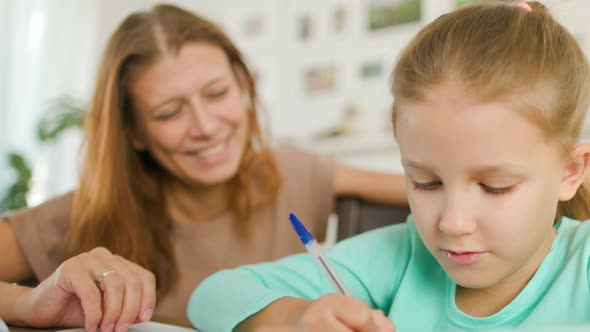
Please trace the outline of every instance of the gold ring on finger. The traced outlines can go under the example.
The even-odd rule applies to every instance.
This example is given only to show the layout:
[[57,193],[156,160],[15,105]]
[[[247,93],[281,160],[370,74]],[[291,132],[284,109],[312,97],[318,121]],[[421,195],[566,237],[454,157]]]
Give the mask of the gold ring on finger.
[[107,270],[98,275],[95,279],[95,283],[98,285],[109,275],[114,272],[116,272],[113,270]]

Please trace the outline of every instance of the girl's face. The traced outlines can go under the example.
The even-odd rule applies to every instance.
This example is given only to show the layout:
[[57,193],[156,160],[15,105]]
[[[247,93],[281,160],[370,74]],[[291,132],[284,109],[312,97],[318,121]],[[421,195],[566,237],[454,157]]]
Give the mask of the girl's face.
[[139,73],[131,83],[130,90],[134,103],[135,131],[131,136],[134,147],[139,150],[147,150],[160,165],[175,177],[193,185],[208,186],[221,183],[233,177],[236,173],[247,142],[248,128],[247,106],[242,101],[242,91],[226,55],[221,48],[205,43],[191,43],[182,47],[177,55],[165,55],[157,62]]
[[526,282],[532,275],[549,250],[556,232],[553,226],[557,203],[565,191],[564,178],[567,174],[568,165],[559,146],[546,138],[538,127],[506,103],[481,103],[458,87],[448,84],[432,90],[424,102],[401,105],[396,130],[407,181],[410,206],[420,235],[429,250],[452,279],[461,286],[468,288],[482,288]]

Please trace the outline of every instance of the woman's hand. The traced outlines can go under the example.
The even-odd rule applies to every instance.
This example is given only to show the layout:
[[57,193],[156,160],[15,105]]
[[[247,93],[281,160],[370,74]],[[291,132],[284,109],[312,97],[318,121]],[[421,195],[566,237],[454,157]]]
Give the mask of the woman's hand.
[[104,248],[95,248],[89,252],[73,257],[62,263],[54,273],[36,287],[20,296],[16,303],[16,314],[25,325],[36,327],[77,327],[84,326],[85,330],[95,332],[98,327],[103,331],[127,331],[130,324],[151,319],[156,300],[155,291],[155,278],[153,274],[140,266],[110,252]]

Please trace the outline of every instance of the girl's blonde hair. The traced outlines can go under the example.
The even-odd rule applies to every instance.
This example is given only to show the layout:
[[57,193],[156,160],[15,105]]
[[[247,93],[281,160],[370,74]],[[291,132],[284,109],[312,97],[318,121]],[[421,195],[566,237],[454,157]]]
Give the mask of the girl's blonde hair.
[[164,54],[177,53],[187,43],[202,42],[217,46],[223,50],[236,75],[240,75],[242,88],[249,98],[249,138],[238,172],[231,181],[232,190],[229,204],[237,220],[246,221],[255,208],[270,203],[276,196],[280,183],[280,176],[274,155],[265,143],[258,120],[257,103],[257,94],[253,78],[238,49],[218,26],[202,17],[171,5],[158,5],[150,11],[134,13],[127,17],[112,35],[102,57],[95,88],[95,94],[85,121],[85,149],[80,185],[74,196],[71,224],[66,237],[66,252],[69,257],[101,246],[152,271],[156,275],[158,298],[162,297],[172,289],[178,276],[172,241],[172,223],[167,213],[161,186],[161,180],[165,172],[147,152],[138,152],[132,146],[127,135],[134,125],[132,112],[133,102],[129,90],[129,81],[139,72],[158,61]]
[[[587,60],[575,39],[549,13],[545,6],[535,0],[527,3],[508,1],[482,1],[473,5],[462,8],[440,17],[420,31],[401,55],[391,77],[392,93],[394,99],[393,116],[394,129],[400,103],[423,101],[428,90],[444,82],[455,82],[482,99],[505,98],[518,104],[526,116],[537,123],[547,136],[556,140],[569,150],[579,137],[590,100],[590,70]],[[559,202],[556,219],[566,216],[580,220],[590,219],[590,190],[585,182],[573,198],[566,202]],[[531,96],[545,99],[541,100],[530,100]]]

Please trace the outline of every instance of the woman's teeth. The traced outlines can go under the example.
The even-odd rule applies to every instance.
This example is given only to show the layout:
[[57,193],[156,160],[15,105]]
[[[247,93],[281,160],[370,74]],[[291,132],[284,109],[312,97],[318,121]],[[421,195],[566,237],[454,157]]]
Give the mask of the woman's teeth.
[[223,151],[225,143],[222,143],[218,145],[217,145],[205,150],[201,151],[197,153],[197,156],[204,157],[206,157],[214,155],[219,153]]

